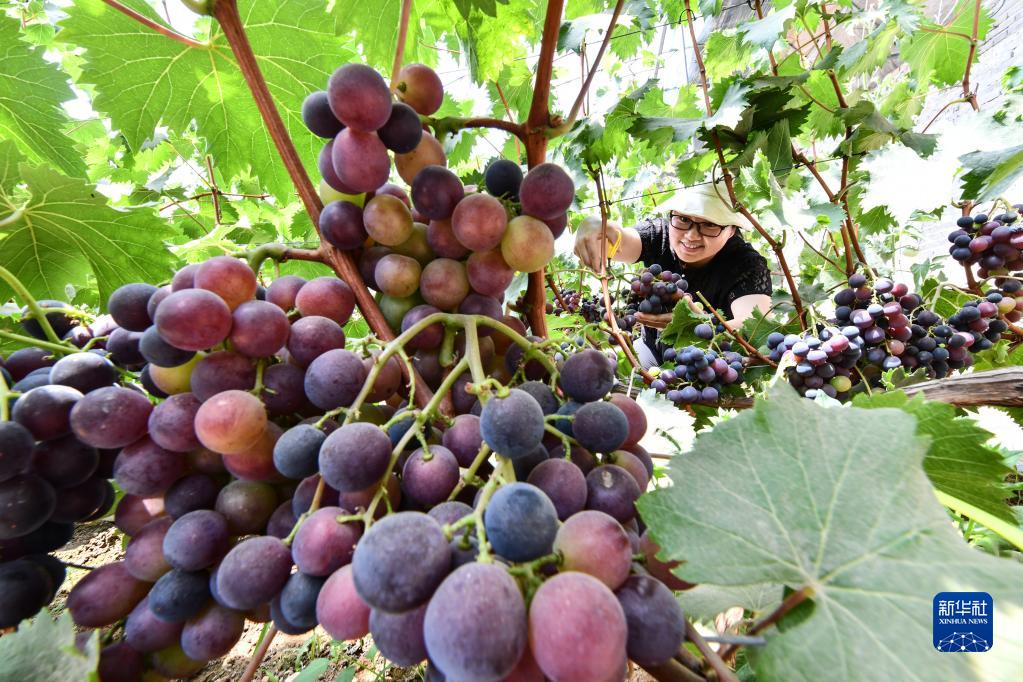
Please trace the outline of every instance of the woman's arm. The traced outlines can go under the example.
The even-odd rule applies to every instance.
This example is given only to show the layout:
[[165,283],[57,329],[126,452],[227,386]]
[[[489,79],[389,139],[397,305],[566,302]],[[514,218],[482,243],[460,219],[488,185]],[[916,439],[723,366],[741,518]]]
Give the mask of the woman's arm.
[[729,329],[735,330],[739,329],[746,320],[752,317],[754,310],[759,310],[762,314],[766,314],[770,308],[771,304],[771,297],[764,294],[750,294],[736,298],[731,305],[732,318],[725,322]]
[[[740,328],[744,322],[752,316],[755,308],[765,315],[771,306],[771,297],[763,294],[751,294],[735,299],[731,305],[732,318],[725,321],[729,329],[736,330]],[[667,313],[656,315],[635,313],[636,320],[645,325],[660,329],[664,329],[673,317],[673,313]],[[687,293],[686,297],[693,312],[705,312],[701,303],[693,300]]]
[[[595,271],[601,271],[603,264],[601,260],[601,219],[591,217],[584,220],[577,226],[574,252],[586,266]],[[613,260],[619,262],[634,263],[639,259],[642,249],[641,237],[635,228],[624,228],[617,223],[608,220],[607,227],[607,235],[606,254],[611,254],[612,247],[621,235],[621,243],[618,249],[614,254]]]

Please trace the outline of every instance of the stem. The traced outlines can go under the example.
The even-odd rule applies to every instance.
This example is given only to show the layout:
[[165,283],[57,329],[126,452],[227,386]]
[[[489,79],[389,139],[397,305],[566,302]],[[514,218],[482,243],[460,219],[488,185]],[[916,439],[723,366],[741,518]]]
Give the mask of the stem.
[[15,275],[4,267],[0,266],[0,278],[7,282],[16,296],[25,302],[33,317],[38,323],[42,329],[48,341],[54,344],[62,344],[61,340],[56,334],[41,307],[36,300],[28,290]]
[[[553,66],[553,59],[560,29],[565,0],[548,0],[537,67],[533,96],[528,116],[524,127],[527,163],[530,168],[544,162],[548,142],[547,129],[551,127],[549,104]],[[533,334],[547,338],[548,332],[544,309],[545,299],[544,290],[545,282],[542,267],[540,271],[529,274],[526,295],[528,321]]]
[[0,422],[4,422],[9,421],[10,417],[8,400],[10,391],[5,379],[0,374]]
[[0,330],[0,338],[4,338],[40,348],[61,354],[70,354],[80,352],[79,349],[59,343],[56,344],[40,340],[33,337],[21,335],[11,332]]
[[132,9],[125,6],[115,0],[102,0],[109,6],[155,31],[188,47],[208,49],[212,46],[205,43],[196,41],[154,21]]
[[469,367],[473,383],[483,383],[486,379],[486,374],[482,365],[479,346],[478,328],[475,320],[471,319],[464,325],[465,341],[465,353],[469,363]]
[[398,77],[402,64],[407,36],[412,0],[403,0],[400,17],[398,38],[393,62],[390,88],[393,93],[397,88]]
[[567,305],[562,297],[561,292],[554,279],[553,275],[549,271],[545,275],[545,281],[563,310],[567,311]]
[[6,227],[20,220],[24,216],[25,207],[23,206],[16,209],[6,217],[0,220],[0,228]]
[[455,500],[459,494],[469,482],[475,477],[478,470],[483,463],[488,459],[491,452],[490,448],[484,442],[472,463],[449,496],[448,501]]
[[[527,351],[533,349],[534,344],[513,329],[501,322],[485,316],[475,318],[476,323],[480,325],[489,327],[498,331],[509,337],[512,341]],[[523,361],[530,359],[535,358],[553,375],[557,375],[557,369],[553,362],[544,353],[535,353],[531,355],[524,356]]]
[[524,128],[521,124],[501,119],[489,117],[471,117],[467,118],[455,117],[445,117],[441,118],[421,117],[424,122],[429,125],[441,136],[447,132],[452,132],[456,130],[474,128],[490,128],[499,129],[510,133],[521,139],[525,136]]
[[979,522],[1019,549],[1023,550],[1023,531],[1017,527],[1002,520],[997,517],[962,500],[936,489],[933,491],[940,502],[957,513]]
[[777,367],[777,363],[764,356],[736,331],[731,328],[723,317],[709,302],[703,294],[699,292],[695,292],[698,297],[704,305],[725,329],[727,333],[731,336],[745,349],[753,356],[772,367]]
[[970,44],[964,75],[962,83],[963,95],[970,103],[974,111],[979,111],[980,107],[975,94],[970,92],[970,74],[976,51],[979,28],[979,17],[981,6],[981,0],[975,0],[971,35],[968,37]]
[[380,487],[363,515],[366,530],[373,522],[376,507],[386,494],[387,488],[386,483],[389,479],[400,456],[409,441],[414,437],[420,437],[425,450],[426,443],[422,436],[422,426],[436,413],[443,400],[449,393],[456,380],[468,367],[468,359],[463,357],[446,377],[428,403],[416,417],[413,424],[394,447],[389,465],[382,479]]
[[[217,0],[213,9],[213,15],[219,23],[230,45],[262,118],[303,204],[319,235],[319,220],[322,204],[311,182],[277,109],[246,35],[237,8],[236,0]],[[321,247],[328,263],[341,278],[351,286],[359,308],[370,327],[378,338],[388,342],[394,338],[394,334],[362,279],[355,260],[351,253],[342,251],[325,244]],[[424,382],[416,382],[418,389],[415,396],[417,404],[425,404],[430,398]]]
[[269,624],[269,628],[266,631],[257,649],[250,660],[239,682],[251,682],[258,668],[265,656],[277,632],[277,628],[273,624]]
[[[512,113],[507,99],[499,82],[498,83],[495,79],[494,84],[498,94],[505,108],[505,111],[509,121],[512,122]],[[520,135],[516,135],[514,139],[517,158],[517,162],[521,164],[521,144]]]
[[732,670],[727,666],[719,655],[708,644],[689,621],[686,621],[686,636],[697,648],[704,657],[717,676],[720,682],[739,682],[738,678]]
[[952,100],[939,109],[928,123],[924,127],[920,133],[926,133],[927,131],[940,115],[953,105],[960,103],[972,102],[973,100],[969,97],[963,97]]
[[[802,231],[798,231],[798,235],[813,252],[835,268],[840,273],[847,276],[851,273],[851,268],[848,270],[843,270],[839,264],[818,249],[810,242]],[[847,267],[852,265],[851,263],[847,263]]]
[[622,349],[633,368],[641,374],[645,382],[649,383],[653,381],[653,376],[646,371],[639,360],[634,354],[631,345],[627,343],[618,325],[612,306],[609,289],[606,263],[607,259],[607,225],[608,221],[607,202],[603,187],[602,167],[598,167],[597,171],[590,170],[596,184],[601,217],[601,271],[599,275],[604,303],[613,335],[618,344]]
[[[813,594],[813,589],[808,586],[792,593],[770,614],[752,626],[748,634],[755,635],[778,621],[795,607]],[[731,644],[722,648],[719,653],[721,658],[726,660],[732,657],[741,644]]]
[[612,36],[613,30],[616,25],[625,0],[618,0],[615,6],[602,42],[594,59],[588,73],[565,122],[556,129],[568,131],[574,123],[591,85],[593,79],[599,68],[600,63]]

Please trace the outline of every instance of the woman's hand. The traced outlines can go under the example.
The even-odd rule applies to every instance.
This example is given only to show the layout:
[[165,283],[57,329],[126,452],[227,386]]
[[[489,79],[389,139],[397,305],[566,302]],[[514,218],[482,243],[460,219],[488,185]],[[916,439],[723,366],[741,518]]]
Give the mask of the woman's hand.
[[[641,324],[658,329],[664,329],[672,319],[674,313],[654,314],[647,314],[636,312],[635,317]],[[701,314],[705,313],[703,305],[692,298],[689,294],[685,294],[684,299],[688,304],[691,311],[697,314]]]
[[[606,264],[601,258],[601,222],[599,218],[590,217],[583,220],[577,227],[574,251],[575,255],[588,267],[598,273],[602,272]],[[608,221],[606,234],[608,242],[608,247],[605,251],[605,256],[610,253],[610,245],[618,241],[621,232],[621,228]]]
[[634,316],[636,320],[645,326],[663,330],[671,321],[673,316],[672,313],[654,314],[646,314],[637,312]]

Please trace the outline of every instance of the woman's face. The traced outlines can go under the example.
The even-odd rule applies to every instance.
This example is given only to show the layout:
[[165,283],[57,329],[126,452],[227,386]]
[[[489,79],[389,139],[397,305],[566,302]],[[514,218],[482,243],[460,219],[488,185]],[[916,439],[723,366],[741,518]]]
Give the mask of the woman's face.
[[736,230],[734,226],[721,226],[678,214],[673,212],[670,217],[669,242],[672,249],[681,262],[692,265],[702,265],[710,261],[723,247]]

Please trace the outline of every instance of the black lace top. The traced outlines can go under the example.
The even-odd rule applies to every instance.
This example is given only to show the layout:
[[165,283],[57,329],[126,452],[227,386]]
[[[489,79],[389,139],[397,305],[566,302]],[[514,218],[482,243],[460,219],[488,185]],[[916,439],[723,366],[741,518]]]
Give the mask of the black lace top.
[[[658,217],[646,219],[636,226],[642,245],[640,261],[647,266],[657,263],[664,269],[683,274],[688,282],[690,292],[698,291],[717,309],[730,318],[732,302],[745,295],[758,294],[770,295],[772,288],[771,276],[766,259],[736,232],[710,262],[700,267],[688,266],[680,261],[670,247],[668,230],[671,229],[666,219]],[[653,352],[656,359],[660,363],[663,345],[657,342],[658,330],[647,326],[644,330],[644,341]]]

